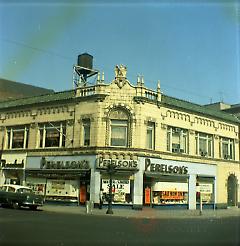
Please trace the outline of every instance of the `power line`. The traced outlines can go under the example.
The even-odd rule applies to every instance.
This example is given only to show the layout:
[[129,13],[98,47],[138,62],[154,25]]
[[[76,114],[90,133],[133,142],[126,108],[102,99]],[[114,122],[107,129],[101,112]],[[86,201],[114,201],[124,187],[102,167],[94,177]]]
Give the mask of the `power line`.
[[28,48],[36,51],[45,53],[55,56],[68,60],[74,60],[71,57],[65,56],[55,52],[46,50],[44,49],[34,47],[24,43],[8,39],[4,38],[1,38],[0,40],[2,40],[4,42],[10,43]]

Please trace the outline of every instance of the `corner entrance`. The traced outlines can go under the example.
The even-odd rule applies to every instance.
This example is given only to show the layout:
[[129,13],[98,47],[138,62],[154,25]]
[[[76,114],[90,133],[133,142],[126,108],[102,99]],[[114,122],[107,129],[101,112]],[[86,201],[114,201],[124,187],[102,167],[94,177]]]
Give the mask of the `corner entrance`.
[[235,175],[231,174],[228,178],[227,185],[227,197],[228,195],[227,200],[228,198],[227,202],[228,206],[237,206],[237,199],[238,201],[237,194],[237,179]]

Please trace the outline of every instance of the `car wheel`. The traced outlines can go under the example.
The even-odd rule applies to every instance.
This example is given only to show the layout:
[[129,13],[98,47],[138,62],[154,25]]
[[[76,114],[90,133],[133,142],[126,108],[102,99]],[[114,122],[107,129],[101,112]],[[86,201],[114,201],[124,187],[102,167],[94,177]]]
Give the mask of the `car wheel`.
[[37,206],[35,205],[31,205],[30,208],[32,210],[36,210],[37,208]]
[[13,210],[14,209],[18,209],[20,206],[18,202],[14,202],[13,200],[12,205]]

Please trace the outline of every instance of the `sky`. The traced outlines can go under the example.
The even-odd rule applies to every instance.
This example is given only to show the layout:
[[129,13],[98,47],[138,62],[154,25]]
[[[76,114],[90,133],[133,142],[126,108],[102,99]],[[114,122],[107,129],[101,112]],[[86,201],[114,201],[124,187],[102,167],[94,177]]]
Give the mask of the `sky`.
[[114,66],[122,64],[127,66],[127,77],[131,84],[136,85],[137,75],[144,76],[145,86],[156,91],[158,79],[161,81],[161,89],[164,94],[199,104],[215,103],[220,101],[231,104],[240,103],[240,0],[170,0],[166,1],[156,0],[126,0],[34,0],[0,0],[0,77],[11,80],[58,91],[69,90],[73,88],[73,65],[77,63],[78,55],[87,52],[93,56],[93,67],[101,72],[104,72],[106,83],[110,83],[114,78]]

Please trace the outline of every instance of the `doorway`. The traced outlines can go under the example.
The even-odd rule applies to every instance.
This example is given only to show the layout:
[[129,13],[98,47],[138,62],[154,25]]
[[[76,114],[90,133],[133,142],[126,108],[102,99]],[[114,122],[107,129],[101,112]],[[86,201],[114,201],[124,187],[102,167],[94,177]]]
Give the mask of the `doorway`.
[[228,178],[227,185],[227,205],[230,206],[237,206],[237,199],[238,201],[237,194],[237,179],[235,175],[231,174]]

